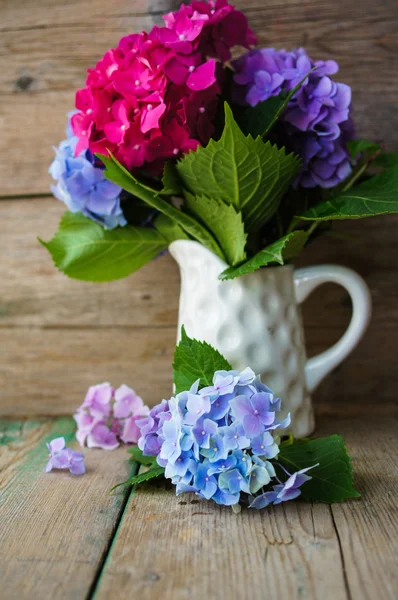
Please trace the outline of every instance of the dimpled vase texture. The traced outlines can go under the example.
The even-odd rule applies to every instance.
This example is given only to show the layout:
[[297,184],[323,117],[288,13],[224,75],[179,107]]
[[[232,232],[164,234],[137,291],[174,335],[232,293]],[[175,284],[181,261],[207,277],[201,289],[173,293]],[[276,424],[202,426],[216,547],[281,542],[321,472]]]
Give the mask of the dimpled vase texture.
[[170,247],[170,251],[180,267],[181,275],[181,292],[179,318],[179,333],[183,324],[189,336],[209,343],[223,354],[235,369],[240,370],[250,366],[282,401],[283,411],[282,420],[290,411],[292,419],[291,432],[297,437],[305,437],[314,431],[314,418],[310,396],[306,383],[305,367],[307,362],[300,308],[296,303],[293,266],[269,267],[230,281],[219,281],[218,276],[227,267],[223,261],[197,242],[189,241],[176,241]]

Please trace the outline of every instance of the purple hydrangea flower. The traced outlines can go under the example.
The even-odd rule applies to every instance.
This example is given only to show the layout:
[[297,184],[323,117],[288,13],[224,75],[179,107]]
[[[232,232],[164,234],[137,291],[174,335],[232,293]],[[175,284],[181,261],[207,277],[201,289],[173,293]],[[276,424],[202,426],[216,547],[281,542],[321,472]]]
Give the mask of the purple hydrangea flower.
[[46,467],[46,472],[50,472],[53,469],[68,469],[73,475],[81,475],[85,473],[86,469],[83,454],[66,447],[65,439],[62,437],[53,440],[47,444],[48,449],[50,453],[50,458]]
[[276,140],[298,154],[302,158],[303,166],[295,184],[308,188],[318,186],[329,188],[336,186],[347,178],[352,168],[346,141],[353,139],[355,133],[351,116],[351,89],[348,85],[336,82],[330,77],[339,71],[336,61],[313,61],[302,48],[289,51],[264,48],[248,52],[233,63],[235,70],[234,83],[234,96],[237,103],[249,105],[253,107],[273,96],[279,95],[281,91],[291,91],[308,75],[301,88],[290,101],[276,128]]
[[276,416],[273,406],[274,399],[273,395],[265,392],[260,392],[252,395],[251,397],[243,395],[235,397],[230,403],[232,415],[237,421],[243,425],[246,436],[252,439],[260,435],[270,428],[275,424]]
[[51,188],[55,197],[64,202],[72,213],[80,212],[85,216],[94,220],[108,229],[113,229],[119,226],[125,226],[127,222],[123,214],[120,204],[121,188],[105,178],[103,168],[98,165],[96,159],[88,150],[84,150],[76,158],[75,151],[78,140],[71,131],[69,120],[67,130],[67,139],[61,142],[59,147],[55,149],[56,156],[49,169],[49,173],[57,183]]

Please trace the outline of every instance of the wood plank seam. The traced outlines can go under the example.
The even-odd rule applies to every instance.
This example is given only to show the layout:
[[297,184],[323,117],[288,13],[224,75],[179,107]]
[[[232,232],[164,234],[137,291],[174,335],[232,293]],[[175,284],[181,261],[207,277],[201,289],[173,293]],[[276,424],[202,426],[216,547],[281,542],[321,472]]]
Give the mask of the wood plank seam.
[[335,530],[338,543],[341,560],[344,582],[347,594],[348,600],[353,600],[350,587],[346,566],[345,558],[341,539],[338,527],[335,518],[333,510],[333,506],[329,506],[333,525]]
[[[113,547],[117,540],[118,534],[122,526],[125,515],[130,505],[130,501],[135,494],[130,486],[129,491],[126,490],[125,496],[118,520],[115,524],[114,530],[111,537],[109,539],[108,545],[104,553],[93,581],[87,596],[86,600],[94,600],[100,585],[102,576],[104,573],[106,568],[107,562],[111,556]],[[139,467],[138,463],[132,467],[131,476],[134,476],[137,472]]]

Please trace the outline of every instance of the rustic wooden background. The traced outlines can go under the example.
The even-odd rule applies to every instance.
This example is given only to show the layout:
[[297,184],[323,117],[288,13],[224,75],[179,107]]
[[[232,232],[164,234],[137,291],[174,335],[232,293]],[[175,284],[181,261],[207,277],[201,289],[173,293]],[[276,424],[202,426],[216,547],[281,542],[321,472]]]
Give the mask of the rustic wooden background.
[[[56,271],[46,251],[37,244],[36,235],[48,240],[56,229],[63,206],[49,194],[50,178],[46,171],[53,155],[52,148],[64,137],[65,113],[73,107],[75,90],[84,84],[86,70],[125,33],[152,26],[166,9],[176,8],[179,2],[161,0],[0,0],[0,410],[0,414],[14,416],[68,414],[80,403],[88,385],[104,380],[132,385],[152,404],[171,390],[171,363],[176,330],[179,283],[178,271],[170,256],[157,260],[123,282],[95,285],[71,281]],[[351,2],[344,1],[240,0],[235,3],[244,8],[263,45],[290,47],[304,45],[315,58],[336,58],[341,66],[340,78],[353,86],[356,119],[360,135],[386,144],[387,149],[398,150],[397,60],[398,48],[398,10],[395,0]],[[374,318],[368,334],[354,354],[323,384],[315,397],[335,403],[336,412],[348,412],[350,403],[371,402],[374,410],[385,410],[395,401],[398,382],[396,359],[398,351],[397,270],[396,266],[398,217],[386,217],[337,225],[341,237],[325,237],[304,254],[299,265],[334,262],[355,268],[368,282],[374,299]],[[339,338],[350,319],[351,304],[343,289],[326,285],[307,302],[304,309],[309,355],[321,351]]]

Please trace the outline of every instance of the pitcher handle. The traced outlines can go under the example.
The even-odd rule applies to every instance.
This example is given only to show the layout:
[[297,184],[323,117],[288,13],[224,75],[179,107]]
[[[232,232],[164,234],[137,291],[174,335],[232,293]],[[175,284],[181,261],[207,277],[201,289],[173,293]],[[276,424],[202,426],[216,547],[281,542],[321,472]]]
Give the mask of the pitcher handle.
[[322,353],[308,360],[306,366],[306,375],[307,385],[310,393],[314,391],[325,377],[341,363],[355,348],[363,336],[370,321],[372,310],[372,304],[370,290],[362,277],[352,270],[344,267],[333,265],[321,265],[295,270],[295,286],[297,302],[301,304],[316,288],[324,283],[331,282],[336,283],[344,287],[351,296],[353,307],[353,313],[350,325],[344,335],[334,346]]

